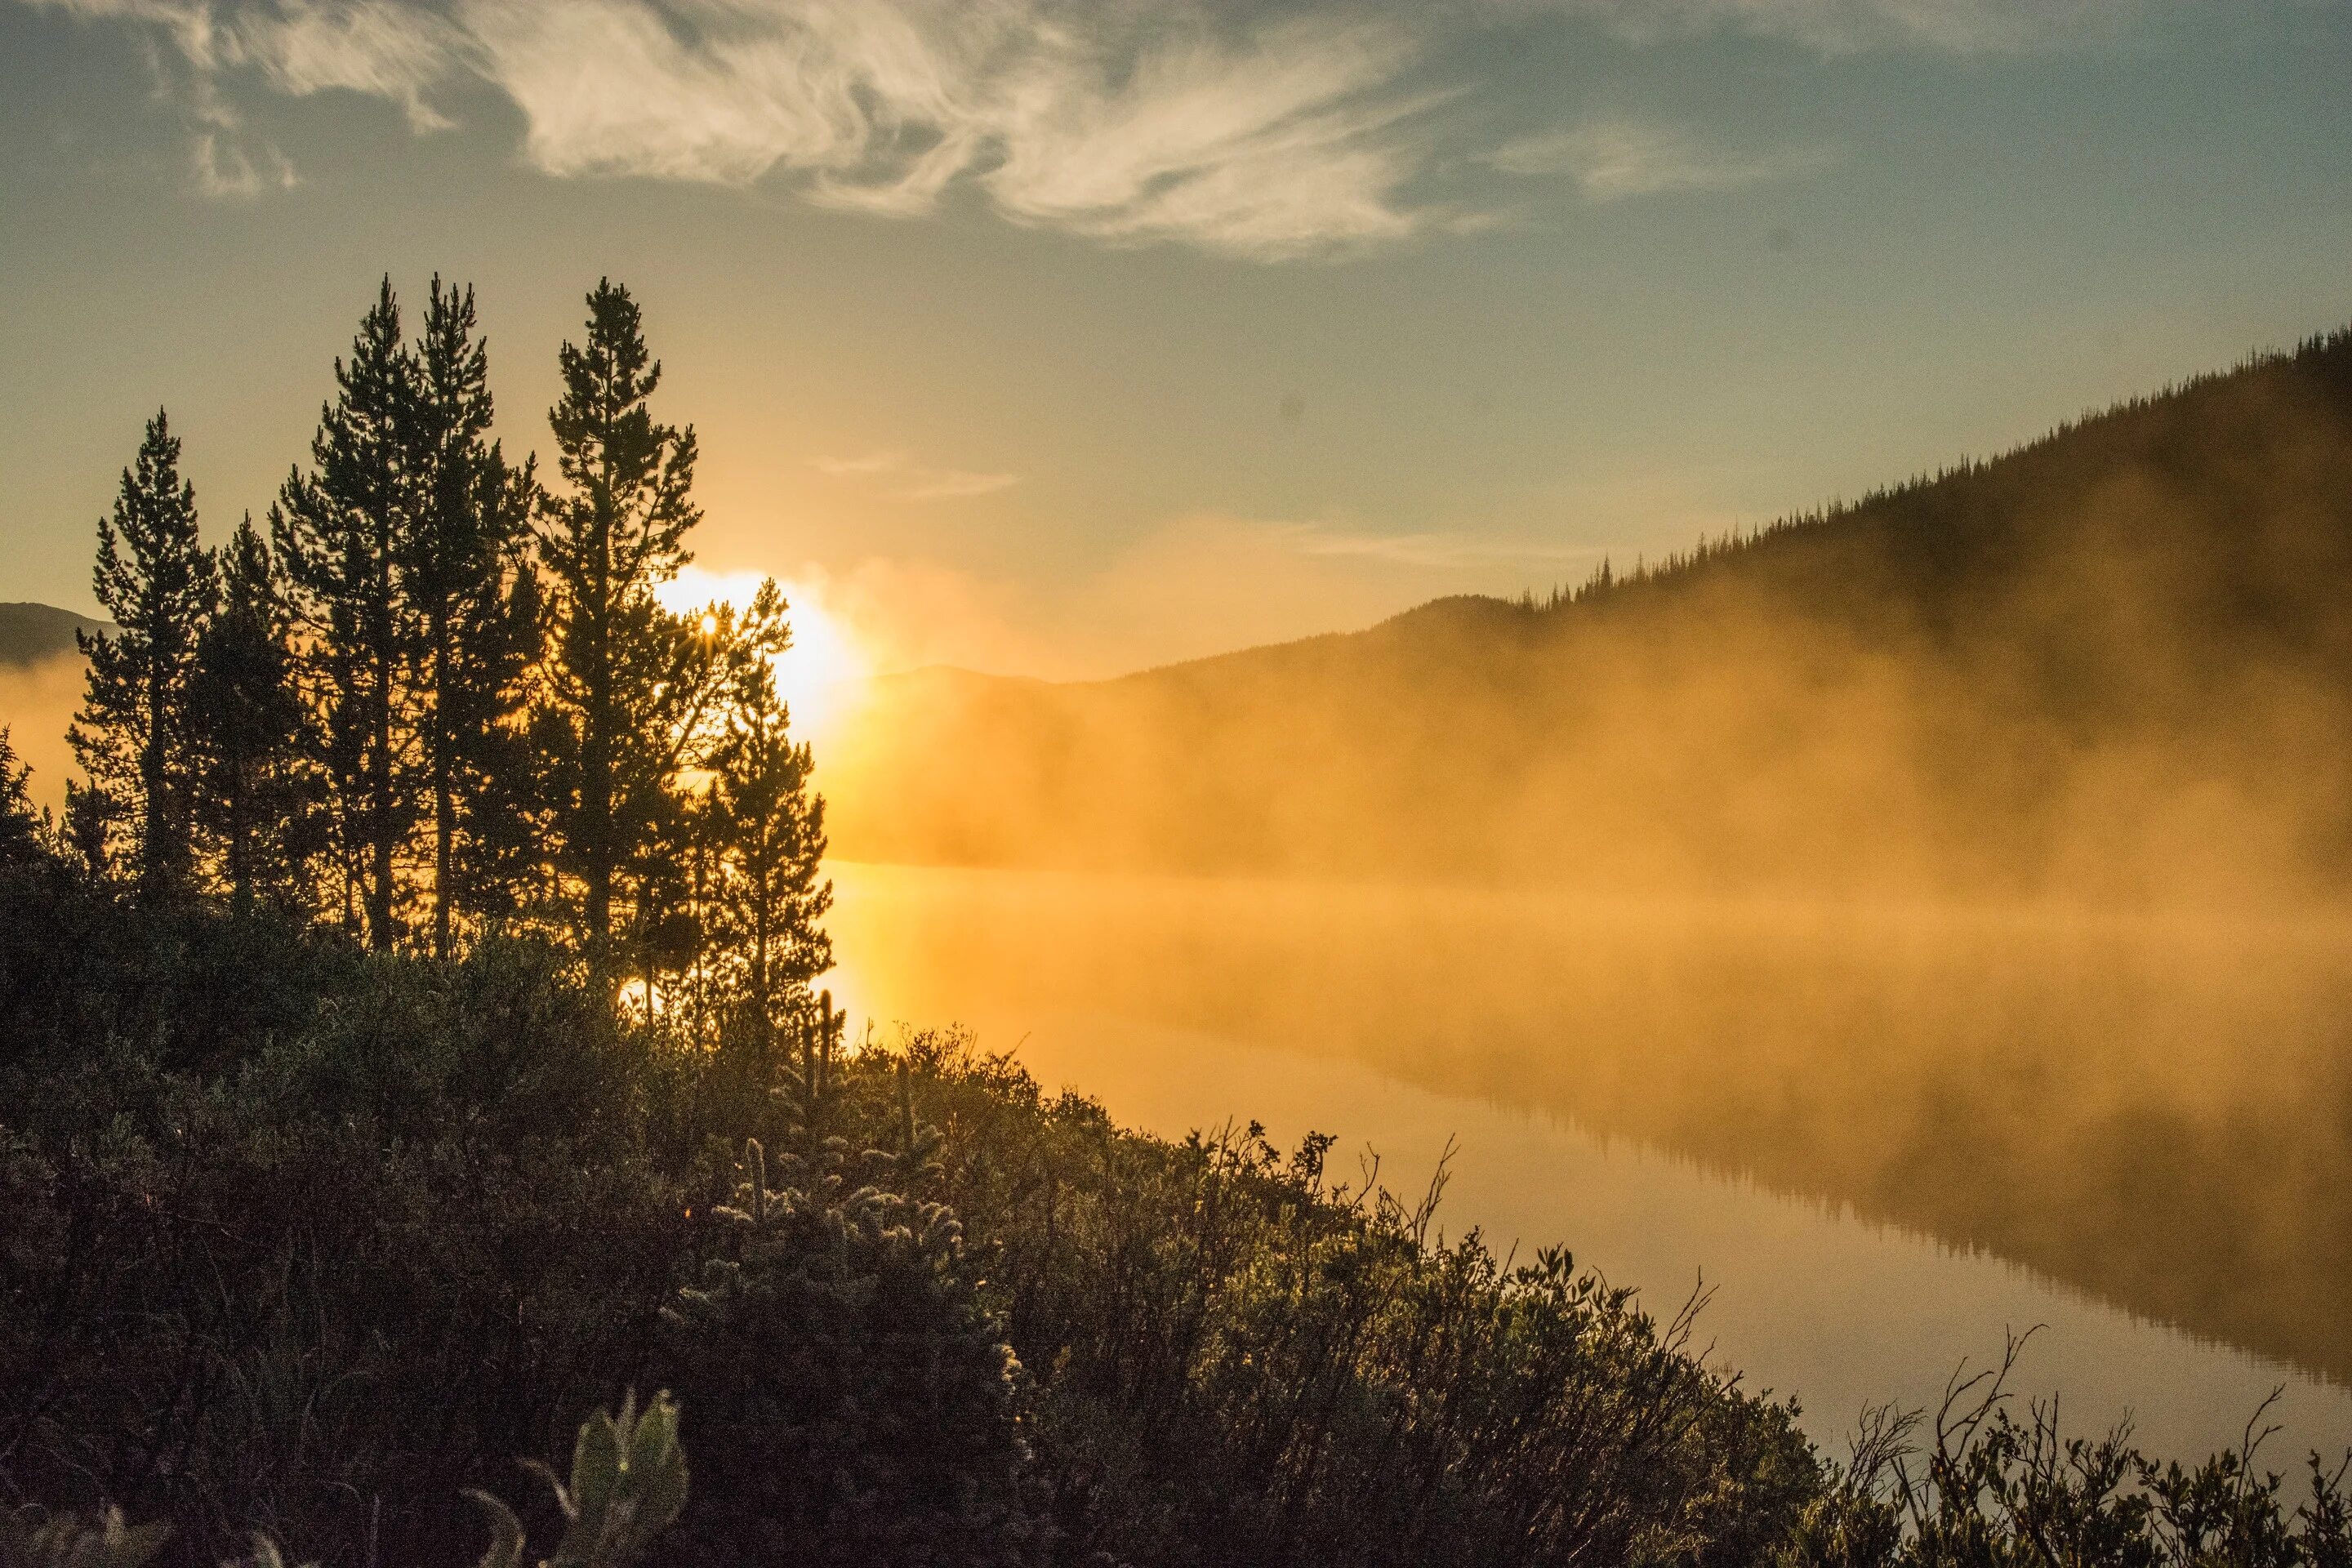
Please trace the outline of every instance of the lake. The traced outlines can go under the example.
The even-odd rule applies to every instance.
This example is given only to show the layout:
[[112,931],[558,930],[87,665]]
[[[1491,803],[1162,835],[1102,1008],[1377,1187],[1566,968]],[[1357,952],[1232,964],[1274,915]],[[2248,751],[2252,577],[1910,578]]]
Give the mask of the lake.
[[1666,1314],[1700,1283],[1714,1293],[1699,1337],[1754,1386],[1798,1396],[1808,1432],[1836,1452],[1865,1405],[1932,1405],[1957,1365],[1998,1358],[2007,1334],[2034,1329],[2015,1384],[2021,1395],[2058,1395],[2068,1429],[2094,1433],[2129,1415],[2144,1447],[2184,1458],[2234,1443],[2273,1389],[2271,1467],[2352,1446],[2348,1151],[2352,1151],[2352,933],[2335,921],[2096,917],[2068,910],[1607,903],[1460,891],[835,864],[835,994],[862,1026],[963,1025],[1023,1060],[1048,1089],[1079,1087],[1125,1121],[1165,1134],[1256,1118],[1282,1142],[1315,1129],[1339,1136],[1338,1170],[1375,1154],[1383,1183],[1418,1191],[1453,1146],[1442,1218],[1505,1249],[1558,1241]]

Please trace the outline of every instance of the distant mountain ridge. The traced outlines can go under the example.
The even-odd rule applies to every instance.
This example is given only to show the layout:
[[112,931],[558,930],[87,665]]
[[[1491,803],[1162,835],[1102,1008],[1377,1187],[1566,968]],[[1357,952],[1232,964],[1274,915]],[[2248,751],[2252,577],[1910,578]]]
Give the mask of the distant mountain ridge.
[[1098,682],[1057,685],[923,672],[879,684],[875,720],[828,762],[835,843],[847,854],[909,860],[1823,890],[2087,887],[2141,897],[2249,884],[2341,887],[2352,851],[2352,331],[2088,416],[2000,458],[1970,463],[1539,602],[1441,599],[1364,631],[1247,650]]
[[0,603],[0,665],[28,666],[79,650],[75,633],[110,629],[108,624],[58,607],[33,602]]

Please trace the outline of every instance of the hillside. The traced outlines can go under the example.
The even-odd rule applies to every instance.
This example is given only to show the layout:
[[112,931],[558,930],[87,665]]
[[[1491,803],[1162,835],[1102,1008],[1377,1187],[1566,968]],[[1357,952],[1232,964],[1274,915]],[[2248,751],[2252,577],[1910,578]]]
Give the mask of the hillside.
[[2352,333],[2339,333],[2082,420],[2020,450],[1800,518],[1544,604],[1444,599],[1376,626],[1091,683],[1056,685],[927,670],[878,684],[876,722],[828,761],[839,850],[905,860],[1381,876],[1713,890],[2063,892],[2158,900],[2333,893],[2347,858],[2352,700]]
[[37,603],[0,603],[0,666],[27,666],[77,651],[76,633],[100,630],[105,624],[58,607]]

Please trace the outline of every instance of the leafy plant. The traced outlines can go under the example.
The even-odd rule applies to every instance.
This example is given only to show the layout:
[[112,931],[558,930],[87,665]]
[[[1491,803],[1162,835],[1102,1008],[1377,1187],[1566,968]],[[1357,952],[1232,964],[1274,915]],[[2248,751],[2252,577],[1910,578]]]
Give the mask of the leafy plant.
[[[664,1393],[639,1413],[631,1395],[616,1416],[599,1411],[582,1425],[576,1440],[568,1485],[542,1464],[530,1466],[550,1483],[567,1523],[554,1554],[541,1561],[541,1568],[631,1568],[685,1508],[688,1493],[688,1467],[677,1437],[678,1408]],[[522,1568],[526,1536],[520,1520],[500,1499],[477,1488],[467,1492],[489,1516],[494,1538],[478,1568]]]

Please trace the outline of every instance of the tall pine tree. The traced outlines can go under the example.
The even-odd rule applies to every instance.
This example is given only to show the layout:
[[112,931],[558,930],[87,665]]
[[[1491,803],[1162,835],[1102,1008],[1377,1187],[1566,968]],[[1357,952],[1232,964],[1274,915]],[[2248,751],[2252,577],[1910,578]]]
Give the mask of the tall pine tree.
[[336,361],[337,395],[324,406],[312,447],[314,472],[290,475],[271,514],[273,538],[290,585],[322,762],[332,793],[336,835],[344,867],[347,904],[356,900],[370,947],[388,949],[402,931],[402,863],[415,828],[417,793],[413,679],[424,640],[416,609],[402,584],[403,553],[418,510],[411,451],[418,369],[403,344],[399,308],[387,278],[360,329],[349,361]]
[[181,447],[161,410],[148,425],[134,466],[124,470],[111,517],[100,519],[93,591],[116,629],[77,636],[89,662],[87,693],[69,739],[89,784],[72,793],[69,805],[75,837],[95,869],[107,870],[123,858],[117,840],[129,830],[129,856],[141,889],[151,894],[184,888],[193,868],[191,698],[199,636],[217,594],[215,557],[201,545],[193,489],[178,474]]
[[809,984],[832,965],[831,945],[819,922],[831,903],[832,885],[818,879],[826,843],[823,800],[807,788],[814,763],[809,746],[791,740],[788,709],[777,689],[772,657],[790,647],[782,598],[772,580],[762,584],[746,618],[744,639],[756,652],[734,664],[724,731],[710,757],[710,829],[723,849],[714,933],[728,942],[737,966],[741,997],[755,1036],[764,1044],[807,1004]]
[[677,770],[707,721],[722,665],[713,640],[691,621],[663,610],[654,593],[691,558],[682,541],[701,516],[690,495],[697,448],[693,433],[654,421],[648,405],[661,374],[645,345],[639,309],[625,289],[605,279],[589,295],[586,343],[563,345],[559,359],[565,391],[550,416],[566,489],[541,508],[541,556],[550,579],[552,638],[548,668],[552,700],[537,727],[552,784],[552,826],[562,866],[577,889],[584,941],[598,963],[611,963],[617,898],[626,899],[628,874],[649,837],[672,818]]
[[247,912],[259,897],[289,906],[301,896],[314,823],[303,756],[305,727],[284,596],[270,549],[247,515],[220,555],[220,605],[199,638],[194,685],[194,818],[237,912]]
[[477,331],[473,290],[445,287],[434,278],[415,356],[408,458],[416,501],[402,545],[403,585],[416,616],[422,651],[415,675],[418,742],[429,800],[432,839],[432,948],[437,956],[450,953],[459,910],[487,910],[515,878],[525,832],[514,774],[523,764],[516,722],[539,632],[536,587],[525,552],[538,485],[530,465],[512,468],[488,435],[493,418],[486,343]]

